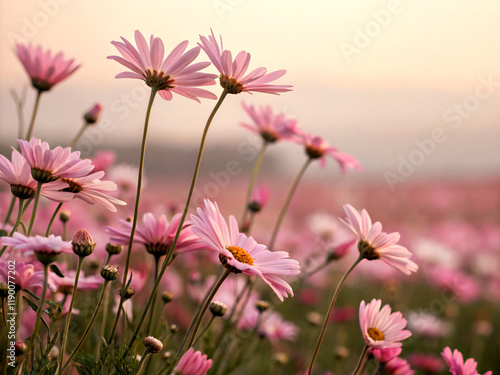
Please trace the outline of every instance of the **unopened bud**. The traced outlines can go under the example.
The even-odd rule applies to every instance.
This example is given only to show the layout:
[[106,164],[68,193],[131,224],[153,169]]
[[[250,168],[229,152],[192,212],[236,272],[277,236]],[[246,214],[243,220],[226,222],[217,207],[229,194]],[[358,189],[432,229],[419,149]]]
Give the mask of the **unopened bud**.
[[[135,293],[135,289],[131,287],[129,287],[124,291],[123,295],[123,299],[126,300],[131,298]],[[121,295],[121,290],[119,292]]]
[[276,363],[280,365],[286,365],[288,362],[289,360],[288,355],[282,352],[278,352],[276,353],[275,353],[273,358]]
[[72,240],[73,252],[77,255],[81,257],[85,257],[91,255],[95,248],[96,244],[89,233],[86,229],[80,229],[76,234]]
[[27,345],[22,341],[17,341],[15,344],[14,349],[15,347],[15,356],[18,357],[24,354],[27,350]]
[[2,282],[0,282],[0,298],[7,298],[9,294],[9,288],[7,284]]
[[66,210],[65,211],[61,211],[59,215],[59,220],[64,223],[70,222],[69,221],[71,216],[71,212]]
[[262,207],[260,203],[256,201],[253,201],[248,204],[248,209],[252,212],[257,213],[261,211]]
[[111,255],[116,255],[120,254],[123,248],[123,245],[119,244],[108,243],[107,245],[106,243],[105,250]]
[[265,301],[260,300],[255,303],[255,305],[256,307],[259,312],[262,313],[266,311],[270,308],[270,304],[269,303]]
[[162,350],[163,346],[162,342],[152,336],[147,336],[143,341],[144,344],[147,350],[151,353],[157,353]]
[[344,346],[340,346],[336,348],[335,353],[335,357],[340,360],[343,359],[347,358],[349,355],[350,354],[348,348]]
[[171,324],[169,327],[170,332],[174,334],[178,332],[179,331],[179,327],[175,324]]
[[215,301],[211,303],[209,307],[210,312],[215,316],[221,317],[225,314],[227,310],[227,306],[221,302]]
[[314,326],[320,326],[322,323],[323,318],[322,317],[319,313],[313,311],[308,313],[306,319],[308,323]]
[[166,291],[162,293],[162,299],[165,304],[169,303],[174,299],[174,295],[170,292]]
[[84,119],[88,125],[96,123],[98,121],[100,114],[102,110],[102,105],[98,103],[96,103],[91,109],[84,114]]
[[163,359],[168,360],[169,360],[172,354],[170,351],[167,351],[163,353]]
[[102,277],[106,280],[111,281],[116,280],[118,276],[118,268],[110,265],[107,265],[103,266],[100,273]]

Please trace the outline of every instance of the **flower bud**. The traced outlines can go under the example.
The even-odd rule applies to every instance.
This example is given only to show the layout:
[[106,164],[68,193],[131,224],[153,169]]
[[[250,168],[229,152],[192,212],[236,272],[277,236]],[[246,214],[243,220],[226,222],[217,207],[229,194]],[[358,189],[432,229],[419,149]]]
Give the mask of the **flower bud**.
[[307,322],[313,326],[321,326],[323,319],[321,315],[318,313],[313,311],[308,313],[306,318]]
[[260,212],[262,208],[260,203],[256,201],[250,201],[248,205],[248,209],[252,212],[256,213]]
[[348,348],[344,346],[340,346],[336,348],[335,353],[335,357],[339,360],[344,359],[348,357],[350,353]]
[[6,298],[8,297],[8,293],[9,289],[7,284],[2,282],[0,282],[0,298]]
[[[124,292],[123,299],[126,300],[131,298],[135,293],[135,289],[131,287],[128,287]],[[121,290],[120,289],[119,294],[121,294]]]
[[221,317],[224,316],[227,310],[227,306],[224,304],[220,302],[216,301],[213,302],[212,301],[209,307],[210,312],[215,316]]
[[152,336],[147,336],[143,341],[144,344],[147,350],[151,353],[157,353],[162,350],[163,346],[162,342]]
[[88,231],[85,229],[80,229],[76,234],[72,240],[73,252],[77,255],[81,257],[85,257],[91,255],[96,245]]
[[270,308],[270,304],[269,303],[265,301],[260,300],[255,303],[255,306],[260,313],[262,313],[266,311]]
[[118,276],[118,268],[110,265],[107,265],[103,266],[100,273],[102,277],[106,280],[111,281],[116,280]]
[[66,223],[70,220],[71,214],[71,212],[67,210],[63,211],[61,211],[59,215],[59,219],[62,223]]
[[170,292],[166,291],[162,294],[162,299],[165,304],[169,303],[174,299],[174,295]]
[[116,255],[120,254],[123,249],[123,245],[119,244],[108,243],[107,245],[106,243],[105,250],[111,255]]
[[15,356],[18,357],[24,354],[27,350],[27,345],[22,341],[17,341],[15,344],[14,349],[15,347]]
[[179,331],[179,327],[175,324],[171,324],[169,327],[170,332],[174,334],[178,332]]
[[279,365],[285,365],[288,363],[289,359],[289,358],[286,353],[280,352],[278,352],[274,354],[273,360]]
[[91,109],[84,114],[84,119],[88,125],[96,123],[98,121],[100,114],[102,110],[102,105],[98,103],[96,103]]

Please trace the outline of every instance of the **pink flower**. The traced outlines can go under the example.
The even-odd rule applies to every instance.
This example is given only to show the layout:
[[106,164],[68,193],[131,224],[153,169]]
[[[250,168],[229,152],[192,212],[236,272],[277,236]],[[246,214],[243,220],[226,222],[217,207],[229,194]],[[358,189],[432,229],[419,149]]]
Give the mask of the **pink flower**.
[[208,244],[209,248],[218,251],[221,262],[236,273],[242,272],[247,275],[258,275],[269,285],[281,300],[289,294],[293,295],[292,287],[280,277],[297,275],[301,270],[297,261],[289,258],[289,254],[282,251],[269,251],[265,245],[258,244],[253,238],[239,232],[237,221],[232,215],[229,219],[229,228],[216,203],[205,200],[205,209],[197,208],[198,216],[190,215],[194,225],[192,231]]
[[200,36],[201,43],[197,43],[205,52],[220,74],[220,84],[231,94],[237,94],[241,92],[260,92],[274,94],[278,94],[281,92],[291,91],[291,85],[271,85],[268,83],[274,81],[286,74],[286,70],[280,70],[267,74],[267,68],[261,67],[256,69],[244,76],[248,68],[251,58],[250,54],[244,51],[239,52],[234,61],[231,52],[223,48],[222,38],[220,38],[220,47],[212,31],[211,36],[206,37]]
[[192,64],[200,52],[200,47],[195,47],[184,53],[189,41],[184,41],[177,45],[168,56],[164,59],[164,46],[162,40],[151,35],[149,46],[143,35],[136,29],[135,38],[138,50],[126,39],[121,38],[123,42],[111,42],[118,50],[123,57],[117,56],[107,56],[131,70],[132,72],[123,72],[117,75],[116,78],[131,78],[144,80],[148,86],[159,90],[160,96],[166,100],[172,100],[172,92],[200,102],[198,98],[217,99],[214,94],[206,90],[194,86],[201,86],[214,85],[216,75],[198,72],[210,65],[209,61]]
[[[137,226],[134,238],[134,243],[139,243],[144,245],[149,253],[159,257],[165,255],[172,245],[177,230],[181,219],[182,214],[176,214],[169,223],[163,214],[157,219],[150,213],[146,213],[143,217],[143,226]],[[179,236],[175,250],[179,253],[194,251],[208,248],[193,232],[190,222],[185,222]],[[123,220],[119,220],[124,228],[117,228],[106,226],[105,230],[111,234],[110,241],[119,244],[128,244],[132,227],[132,223]]]
[[210,368],[212,364],[212,359],[207,359],[207,355],[202,355],[201,351],[196,351],[196,353],[192,347],[184,353],[184,354],[177,364],[173,372],[176,375],[205,375]]
[[[15,267],[15,280],[16,290],[21,290],[28,289],[32,291],[36,288],[41,288],[43,285],[44,271],[35,271],[35,266],[32,264],[21,262],[16,262]],[[0,281],[7,283],[9,279],[8,270],[8,265],[5,261],[0,261]],[[12,280],[12,274],[11,276],[11,282]]]
[[452,328],[449,323],[443,321],[436,316],[432,314],[423,312],[411,312],[408,316],[408,325],[411,330],[416,334],[428,337],[435,338],[440,337],[444,337],[450,334]]
[[114,205],[126,205],[126,203],[108,195],[104,192],[116,191],[117,185],[111,181],[101,181],[101,178],[106,174],[102,171],[99,171],[80,178],[63,178],[62,181],[66,182],[69,186],[68,190],[75,194],[74,197],[82,200],[89,204],[93,205],[96,203],[101,205],[112,212],[118,211]]
[[302,132],[295,120],[288,119],[283,113],[275,114],[271,106],[261,106],[256,108],[252,105],[249,106],[243,103],[243,107],[254,123],[250,124],[242,123],[240,125],[254,133],[260,134],[264,141],[269,143],[273,143],[279,140],[290,140],[292,139]]
[[409,364],[406,360],[399,357],[396,357],[386,363],[384,368],[388,375],[412,375],[416,372],[415,371],[411,369]]
[[361,329],[366,345],[373,349],[394,348],[403,346],[400,341],[411,336],[411,332],[407,330],[403,330],[407,322],[399,311],[391,314],[391,309],[389,305],[385,305],[381,310],[381,300],[377,300],[373,299],[370,303],[366,304],[364,300],[360,303],[359,318]]
[[111,166],[114,162],[116,158],[116,154],[112,151],[104,150],[105,151],[100,151],[95,154],[95,156],[91,159],[94,166],[93,172],[104,171],[105,173],[109,166]]
[[386,347],[388,348],[376,349],[372,349],[371,352],[375,358],[378,362],[384,364],[395,358],[400,355],[402,351],[401,347]]
[[380,259],[396,269],[398,269],[408,275],[418,270],[418,265],[409,259],[412,254],[404,247],[396,244],[400,240],[400,236],[398,232],[388,234],[382,231],[382,225],[378,221],[373,224],[369,215],[364,209],[360,212],[350,205],[347,204],[343,206],[347,216],[346,221],[342,220],[353,232],[358,237],[358,248],[362,257],[369,260]]
[[324,167],[326,163],[326,156],[329,156],[333,158],[338,162],[343,174],[349,169],[356,169],[361,171],[362,169],[358,161],[353,157],[347,154],[339,152],[336,148],[329,146],[328,142],[324,141],[322,138],[308,134],[303,133],[299,133],[296,142],[301,144],[305,147],[305,151],[309,158],[314,159],[320,159],[320,163],[321,167]]
[[43,51],[41,46],[34,47],[29,44],[26,46],[19,43],[16,44],[17,54],[26,71],[30,77],[33,87],[39,91],[48,91],[56,84],[60,82],[66,78],[79,68],[79,65],[73,66],[74,59],[65,61],[62,53],[53,56],[50,50]]
[[438,356],[431,354],[417,353],[413,353],[408,355],[407,359],[409,364],[414,368],[419,369],[423,371],[427,374],[436,374],[441,372],[445,367],[442,359]]
[[65,148],[57,147],[51,150],[47,142],[43,142],[39,139],[33,137],[29,142],[18,138],[19,146],[24,157],[31,167],[31,174],[35,180],[45,183],[54,181],[59,178],[75,178],[82,177],[91,172],[94,167],[89,159],[80,160],[80,151],[72,152],[70,147]]
[[[37,185],[31,174],[31,168],[24,158],[17,150],[13,149],[12,152],[12,163],[4,156],[0,154],[0,178],[11,185],[11,191],[14,196],[22,199],[26,199],[34,197]],[[62,202],[71,200],[74,196],[72,193],[63,191],[68,185],[61,181],[57,180],[50,183],[44,184],[42,186],[40,194],[52,200]]]
[[263,336],[269,339],[272,343],[276,343],[282,340],[294,341],[298,334],[299,329],[296,325],[289,321],[284,320],[280,314],[276,312],[271,313],[267,314],[262,318],[261,324],[259,328],[259,333]]
[[250,199],[249,205],[249,209],[254,212],[258,212],[263,208],[265,207],[269,200],[270,196],[270,191],[266,185],[262,185],[252,192]]
[[87,124],[93,124],[97,122],[99,118],[100,114],[102,110],[102,105],[98,103],[96,103],[91,109],[84,114],[84,120],[85,120]]
[[[63,278],[58,277],[53,280],[57,286],[57,292],[64,294],[71,294],[75,283],[76,271],[72,270],[62,271],[65,277]],[[92,275],[86,277],[82,272],[80,275],[77,287],[77,290],[94,290],[100,287],[103,283],[103,278],[99,276]]]
[[[463,354],[456,349],[452,353],[450,348],[447,346],[441,354],[449,367],[450,373],[457,375],[480,375],[477,371],[477,362],[472,358],[467,359],[464,364]],[[488,371],[483,375],[492,375],[492,371]]]

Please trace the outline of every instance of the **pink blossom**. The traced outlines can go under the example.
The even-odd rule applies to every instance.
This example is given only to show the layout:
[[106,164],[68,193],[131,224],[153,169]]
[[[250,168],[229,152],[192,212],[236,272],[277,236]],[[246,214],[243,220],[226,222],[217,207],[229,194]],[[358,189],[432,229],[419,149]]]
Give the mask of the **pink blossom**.
[[291,85],[272,85],[268,83],[274,81],[286,74],[286,70],[280,70],[267,74],[267,69],[263,67],[258,68],[245,75],[247,71],[251,58],[250,54],[244,51],[239,52],[233,62],[233,60],[231,52],[223,48],[222,38],[220,38],[220,47],[212,31],[211,35],[207,37],[200,36],[201,43],[197,43],[205,52],[220,74],[220,83],[230,94],[237,94],[241,92],[260,92],[272,94],[278,94],[282,92],[291,91]]
[[[57,292],[64,294],[71,294],[75,283],[76,271],[72,270],[67,270],[63,272],[64,276],[63,278],[58,277],[53,280],[57,286]],[[82,271],[80,275],[77,287],[77,290],[94,290],[100,287],[103,283],[103,277],[93,275],[89,276],[85,276]]]
[[443,266],[439,266],[428,270],[427,272],[429,281],[438,288],[442,288],[451,291],[456,298],[461,302],[466,303],[470,303],[479,299],[481,292],[481,287],[478,281],[472,276],[468,275],[457,269],[450,269]]
[[402,351],[401,347],[390,347],[386,348],[378,349],[373,349],[370,351],[378,362],[384,364],[395,358],[400,355]]
[[201,351],[195,351],[191,346],[186,352],[179,361],[174,369],[173,373],[176,375],[205,375],[210,368],[212,364],[212,359],[207,359],[207,355],[202,355]]
[[262,317],[261,324],[259,328],[259,333],[263,336],[269,339],[272,343],[276,343],[282,340],[293,341],[295,340],[299,332],[299,329],[296,325],[289,321],[284,320],[280,313],[274,312],[269,313],[265,313]]
[[31,44],[25,45],[18,43],[16,46],[17,55],[23,65],[31,80],[33,87],[39,91],[48,91],[55,85],[65,79],[80,67],[73,65],[74,60],[65,60],[62,53],[53,56],[50,50],[44,51],[41,46],[33,47]]
[[411,312],[408,316],[408,325],[412,332],[423,336],[435,338],[438,337],[444,337],[448,335],[451,331],[451,327],[449,323],[443,321],[436,316],[428,313],[422,312]]
[[399,357],[396,357],[386,363],[384,368],[388,375],[412,375],[416,372],[415,371],[411,369],[409,364],[406,360]]
[[102,111],[102,105],[98,103],[96,103],[91,109],[84,114],[84,119],[87,124],[93,124],[97,122],[99,118]]
[[[35,271],[35,266],[32,264],[21,262],[16,262],[15,267],[15,280],[14,280],[17,290],[21,290],[28,289],[32,291],[36,288],[40,288],[43,286],[44,272],[42,271]],[[7,262],[0,261],[0,281],[8,284],[8,266]]]
[[162,40],[151,35],[149,45],[142,34],[136,29],[135,34],[136,49],[127,39],[121,38],[123,42],[111,42],[118,50],[123,57],[117,56],[107,56],[131,70],[118,74],[115,78],[130,78],[143,80],[149,86],[158,90],[161,97],[166,100],[172,100],[172,92],[200,102],[199,98],[217,99],[214,94],[206,90],[195,87],[215,84],[216,75],[198,72],[211,64],[207,62],[192,63],[200,52],[200,47],[195,47],[186,52],[185,51],[189,41],[184,41],[177,45],[168,56],[164,59],[164,46]]
[[[447,346],[441,354],[449,368],[450,372],[454,375],[480,375],[477,371],[477,362],[472,358],[467,359],[464,363],[464,361],[462,353],[456,349],[452,353],[450,348]],[[492,371],[488,371],[483,375],[492,375]]]
[[116,158],[116,154],[112,151],[104,150],[105,151],[100,151],[96,153],[94,157],[91,159],[94,166],[93,172],[103,171],[106,172],[109,167],[113,164]]
[[198,216],[190,215],[193,222],[193,232],[206,242],[209,248],[218,251],[222,263],[227,267],[231,267],[233,271],[245,273],[247,275],[258,275],[271,287],[281,301],[289,294],[293,295],[293,291],[288,283],[280,277],[297,275],[301,270],[297,261],[289,258],[289,254],[282,251],[269,251],[265,245],[259,244],[251,237],[239,232],[237,221],[232,215],[229,219],[229,228],[216,203],[205,200],[205,209],[197,208]]
[[407,359],[409,364],[416,369],[419,369],[423,371],[427,374],[436,374],[440,372],[444,369],[445,365],[441,357],[431,354],[417,353],[413,353],[408,355]]
[[257,212],[259,211],[266,206],[270,198],[271,193],[270,192],[269,188],[265,185],[260,185],[259,187],[252,192],[249,203],[249,206],[252,211]]
[[72,253],[72,246],[71,241],[63,241],[61,237],[52,235],[45,237],[38,235],[34,237],[28,237],[17,232],[11,237],[0,237],[0,242],[2,245],[6,245],[14,250],[20,250],[24,256],[35,254],[38,260],[45,264],[48,264],[54,261],[57,256],[61,253]]

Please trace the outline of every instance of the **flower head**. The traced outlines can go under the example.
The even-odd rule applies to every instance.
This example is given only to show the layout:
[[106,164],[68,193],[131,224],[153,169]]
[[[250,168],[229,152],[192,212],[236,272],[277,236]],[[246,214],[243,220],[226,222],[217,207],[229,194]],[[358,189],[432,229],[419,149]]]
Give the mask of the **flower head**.
[[200,36],[201,43],[197,43],[205,52],[220,74],[220,84],[231,94],[237,94],[243,92],[260,92],[274,94],[278,94],[282,92],[291,91],[291,85],[272,85],[268,83],[274,81],[286,74],[286,70],[280,70],[267,74],[267,69],[263,67],[258,68],[245,75],[247,71],[251,58],[250,54],[244,51],[239,52],[233,61],[231,52],[223,48],[222,38],[220,38],[220,47],[212,31],[211,35],[207,37]]
[[386,371],[388,375],[411,375],[415,374],[415,371],[411,369],[410,365],[405,359],[398,357],[396,357],[386,363],[384,368]]
[[[472,358],[467,359],[464,363],[464,361],[462,353],[456,349],[452,352],[450,348],[446,347],[442,353],[441,353],[445,361],[449,367],[450,372],[454,375],[480,375],[477,371],[477,362]],[[483,375],[492,375],[492,371],[488,371]]]
[[177,45],[168,56],[164,59],[164,46],[162,40],[151,35],[149,46],[143,35],[136,29],[135,34],[136,49],[128,40],[121,38],[123,43],[115,41],[111,42],[118,50],[123,57],[117,56],[107,56],[131,70],[118,74],[115,78],[130,78],[143,80],[149,86],[158,90],[161,97],[167,100],[172,100],[172,92],[200,102],[198,98],[217,99],[214,94],[206,90],[195,87],[215,84],[216,75],[198,72],[210,65],[209,61],[191,64],[196,58],[200,51],[200,47],[195,47],[185,52],[189,41],[184,41]]
[[297,261],[289,258],[289,254],[282,251],[269,251],[265,245],[259,244],[251,237],[239,232],[237,221],[232,215],[229,219],[229,228],[216,203],[205,199],[205,209],[197,208],[198,216],[190,215],[193,222],[193,232],[206,242],[208,247],[219,252],[219,257],[223,265],[236,273],[242,272],[248,275],[258,275],[269,285],[281,300],[289,294],[293,295],[292,287],[280,277],[297,275],[301,270]]
[[253,212],[258,212],[266,206],[269,200],[271,194],[269,188],[265,185],[261,185],[256,189],[252,192],[248,206],[249,210]]
[[179,361],[175,368],[173,372],[176,375],[205,375],[210,368],[212,364],[212,359],[207,359],[207,355],[202,355],[201,351],[196,351],[191,347],[186,352]]
[[391,309],[389,305],[385,305],[381,310],[381,300],[377,300],[373,299],[370,303],[366,304],[365,301],[361,301],[359,312],[359,320],[361,329],[366,345],[373,349],[393,348],[402,346],[401,341],[411,336],[411,332],[403,329],[406,325],[407,321],[402,316],[401,312],[395,312],[391,314]]
[[52,87],[66,78],[79,68],[79,65],[75,66],[73,64],[74,60],[65,60],[62,53],[53,56],[50,50],[44,51],[41,46],[34,47],[31,45],[24,45],[19,43],[15,45],[18,57],[23,65],[30,78],[34,88],[41,92],[50,90]]
[[162,350],[163,346],[162,342],[158,339],[157,339],[152,336],[147,336],[143,341],[144,344],[147,350],[151,353],[157,353]]
[[362,257],[369,260],[380,259],[395,268],[400,270],[408,275],[418,270],[418,265],[409,259],[412,254],[404,247],[396,244],[400,240],[400,236],[398,232],[388,234],[382,231],[382,226],[380,222],[375,222],[373,225],[369,214],[364,209],[360,212],[349,204],[343,206],[347,216],[345,221],[341,219],[353,232],[358,237],[358,248]]
[[83,117],[86,123],[87,124],[93,124],[97,122],[102,111],[102,105],[98,103],[96,103],[90,110],[85,113]]

